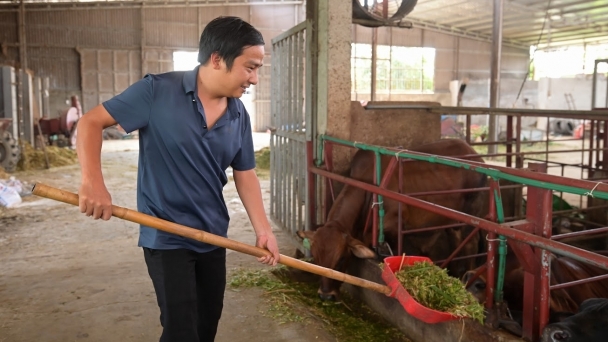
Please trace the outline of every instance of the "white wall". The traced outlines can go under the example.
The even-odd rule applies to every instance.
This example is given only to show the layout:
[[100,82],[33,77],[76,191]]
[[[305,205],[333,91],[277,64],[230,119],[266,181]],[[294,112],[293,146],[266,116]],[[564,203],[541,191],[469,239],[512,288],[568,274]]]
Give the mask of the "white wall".
[[[538,109],[569,109],[565,94],[571,94],[575,106],[570,109],[582,110],[591,110],[592,86],[592,76],[586,76],[579,78],[560,79],[550,78],[543,78],[538,81]],[[596,95],[596,107],[606,107],[606,77],[603,75],[598,75]]]

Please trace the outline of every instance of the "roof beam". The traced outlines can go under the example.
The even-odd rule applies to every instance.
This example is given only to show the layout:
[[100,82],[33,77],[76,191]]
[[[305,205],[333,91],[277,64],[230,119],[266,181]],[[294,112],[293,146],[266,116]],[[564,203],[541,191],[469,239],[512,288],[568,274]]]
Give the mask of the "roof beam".
[[[444,25],[429,21],[422,20],[408,17],[408,21],[412,22],[414,24],[414,28],[419,28],[431,31],[439,32],[461,37],[487,42],[492,42],[492,36],[484,34],[477,32],[468,31],[457,28]],[[524,49],[528,49],[530,45],[516,40],[510,39],[505,39],[503,36],[503,46],[507,46]]]
[[[36,2],[26,3],[25,7],[27,12],[42,11],[86,10],[97,9],[118,9],[141,8],[142,4],[147,8],[173,8],[196,7],[212,7],[255,6],[290,5],[303,5],[306,1],[284,0],[271,0],[259,1],[238,0],[229,2],[225,0],[177,0],[155,1],[143,1],[114,1],[92,2],[56,2],[52,3],[42,2]],[[2,2],[6,0],[0,0],[0,12],[14,12],[18,11],[18,4]]]

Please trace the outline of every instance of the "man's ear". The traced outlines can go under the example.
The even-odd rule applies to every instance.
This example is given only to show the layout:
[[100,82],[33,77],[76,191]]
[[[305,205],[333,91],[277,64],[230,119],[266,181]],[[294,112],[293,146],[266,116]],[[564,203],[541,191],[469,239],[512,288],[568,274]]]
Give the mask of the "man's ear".
[[210,57],[209,63],[210,62],[213,69],[217,70],[221,69],[223,61],[222,57],[220,56],[218,52],[213,52]]

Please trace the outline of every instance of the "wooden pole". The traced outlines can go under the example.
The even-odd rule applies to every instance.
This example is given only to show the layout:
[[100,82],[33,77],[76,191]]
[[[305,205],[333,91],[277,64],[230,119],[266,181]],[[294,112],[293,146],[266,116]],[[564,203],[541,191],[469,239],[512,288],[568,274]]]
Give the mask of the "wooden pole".
[[[161,219],[125,208],[114,205],[112,207],[112,215],[125,220],[137,223],[163,231],[189,238],[206,243],[258,257],[267,256],[271,254],[268,250],[225,238],[196,229]],[[280,255],[278,262],[287,266],[368,289],[387,295],[391,294],[391,288],[387,286],[356,277],[330,269],[309,263],[283,255]],[[78,206],[79,204],[79,199],[77,194],[51,187],[40,183],[36,183],[32,191],[33,194],[39,196]]]

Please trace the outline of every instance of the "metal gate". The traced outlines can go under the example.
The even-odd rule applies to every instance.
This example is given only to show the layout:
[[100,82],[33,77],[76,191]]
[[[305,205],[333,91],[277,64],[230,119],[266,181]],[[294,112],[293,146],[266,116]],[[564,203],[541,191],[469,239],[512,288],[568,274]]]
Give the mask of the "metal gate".
[[303,22],[276,37],[272,40],[271,105],[271,185],[271,216],[277,225],[293,234],[298,230],[303,230],[308,219],[306,197],[307,191],[307,179],[306,141],[311,139],[310,131],[307,132],[306,124],[311,124],[310,105],[306,105],[306,99],[310,98],[307,93],[310,67],[306,67],[308,50],[306,42],[307,22]]

